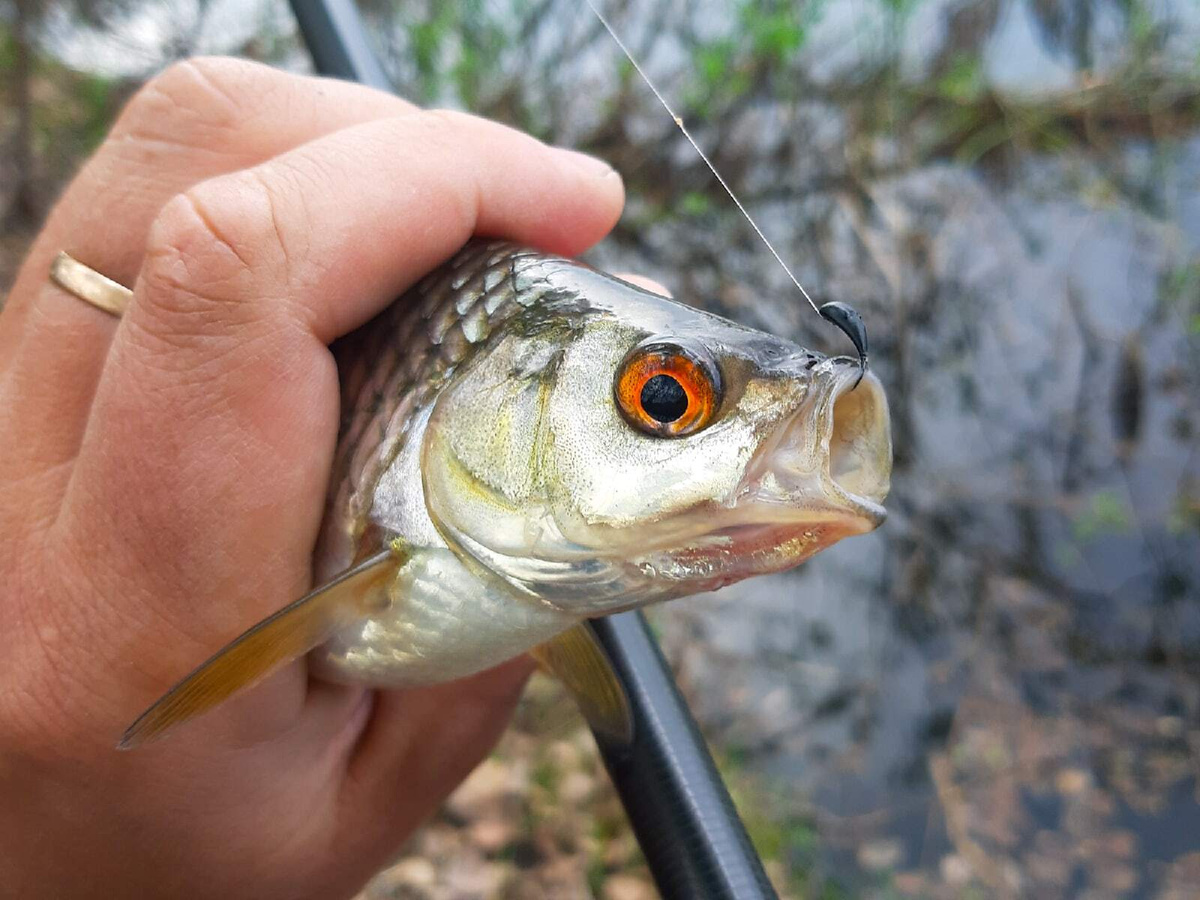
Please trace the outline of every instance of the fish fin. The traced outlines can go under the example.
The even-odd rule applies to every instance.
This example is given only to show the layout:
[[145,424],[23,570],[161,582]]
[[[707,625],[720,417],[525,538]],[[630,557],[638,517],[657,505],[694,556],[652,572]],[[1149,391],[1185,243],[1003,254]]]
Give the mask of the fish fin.
[[377,595],[382,582],[400,568],[407,557],[397,546],[370,557],[261,621],[233,640],[175,685],[136,719],[123,734],[117,746],[121,749],[130,749],[159,737],[169,729],[206,712],[322,643],[342,624],[362,613],[369,601]]
[[607,738],[628,746],[633,741],[633,724],[629,700],[604,649],[588,624],[582,622],[530,651],[542,669],[558,677],[575,699],[586,719],[593,729]]

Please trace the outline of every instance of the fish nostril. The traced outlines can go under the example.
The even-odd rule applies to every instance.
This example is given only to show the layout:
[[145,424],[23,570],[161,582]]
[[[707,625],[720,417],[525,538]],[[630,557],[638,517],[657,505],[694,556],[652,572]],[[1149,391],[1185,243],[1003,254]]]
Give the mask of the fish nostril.
[[882,391],[875,380],[869,377],[856,389],[844,390],[836,397],[832,411],[833,421],[829,446],[829,473],[832,480],[847,493],[878,503],[885,498],[889,490],[892,459],[890,430],[886,402]]

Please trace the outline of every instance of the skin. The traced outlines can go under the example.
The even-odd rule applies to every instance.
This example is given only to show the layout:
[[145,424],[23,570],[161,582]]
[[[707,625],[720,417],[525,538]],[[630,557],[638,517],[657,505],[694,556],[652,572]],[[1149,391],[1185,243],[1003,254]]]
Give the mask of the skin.
[[[113,749],[122,728],[180,674],[233,634],[307,590],[338,420],[337,370],[326,345],[371,317],[474,233],[512,239],[571,256],[600,239],[615,222],[624,200],[620,178],[606,165],[467,115],[421,111],[395,98],[352,85],[288,75],[248,63],[207,59],[174,65],[140,91],[51,215],[0,314],[0,665],[0,896],[348,897],[368,879],[490,748],[503,727],[531,665],[524,658],[462,682],[383,694],[313,681],[301,661],[162,743],[126,754]],[[133,304],[120,322],[64,293],[45,279],[51,258],[60,249],[135,289]]]

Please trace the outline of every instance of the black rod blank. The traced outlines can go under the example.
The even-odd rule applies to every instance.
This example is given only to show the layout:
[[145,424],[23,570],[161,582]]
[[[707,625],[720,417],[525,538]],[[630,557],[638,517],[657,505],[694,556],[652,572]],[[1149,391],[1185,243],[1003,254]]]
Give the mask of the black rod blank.
[[362,18],[353,0],[291,0],[291,6],[306,45],[313,59],[315,69],[319,74],[356,82],[391,93],[393,88],[370,44]]
[[702,737],[641,612],[627,612],[591,622],[627,692],[634,721],[632,746],[611,747],[597,734],[600,751],[663,899],[669,900],[776,900],[776,895]]

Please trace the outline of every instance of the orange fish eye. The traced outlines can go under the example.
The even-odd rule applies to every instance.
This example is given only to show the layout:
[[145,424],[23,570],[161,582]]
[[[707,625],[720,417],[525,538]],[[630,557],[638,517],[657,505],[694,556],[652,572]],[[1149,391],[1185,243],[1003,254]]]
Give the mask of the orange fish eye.
[[648,434],[663,437],[681,437],[694,433],[709,424],[720,405],[721,393],[720,372],[710,356],[701,349],[695,349],[668,342],[656,341],[639,345],[627,355],[618,368],[614,388],[616,403],[628,422]]

